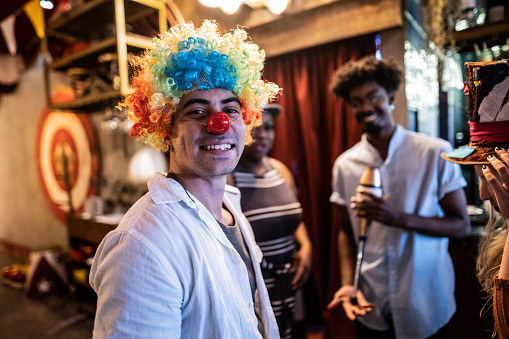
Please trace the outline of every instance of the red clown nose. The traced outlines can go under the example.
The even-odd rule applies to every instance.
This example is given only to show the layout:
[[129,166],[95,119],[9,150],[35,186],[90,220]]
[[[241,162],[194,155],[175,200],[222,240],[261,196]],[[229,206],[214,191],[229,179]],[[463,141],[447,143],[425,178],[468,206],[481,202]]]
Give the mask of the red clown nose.
[[222,112],[216,112],[209,116],[208,120],[207,121],[207,127],[210,132],[216,135],[222,135],[226,133],[230,127],[231,123],[229,116],[226,113]]

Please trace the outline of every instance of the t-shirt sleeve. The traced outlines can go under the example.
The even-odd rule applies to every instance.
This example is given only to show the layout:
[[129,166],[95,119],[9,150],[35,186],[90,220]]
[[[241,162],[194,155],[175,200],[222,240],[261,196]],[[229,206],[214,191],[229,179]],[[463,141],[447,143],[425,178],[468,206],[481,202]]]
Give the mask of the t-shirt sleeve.
[[439,199],[440,200],[448,193],[455,191],[462,188],[466,186],[467,184],[463,176],[460,165],[447,161],[439,156],[443,152],[449,152],[452,148],[449,143],[444,143],[444,145],[438,152],[440,173],[442,173],[441,178],[440,186]]
[[348,205],[348,201],[345,197],[345,188],[341,168],[339,164],[339,159],[337,159],[333,166],[332,175],[332,191],[331,195],[329,199],[330,202],[335,203],[339,205],[344,206]]

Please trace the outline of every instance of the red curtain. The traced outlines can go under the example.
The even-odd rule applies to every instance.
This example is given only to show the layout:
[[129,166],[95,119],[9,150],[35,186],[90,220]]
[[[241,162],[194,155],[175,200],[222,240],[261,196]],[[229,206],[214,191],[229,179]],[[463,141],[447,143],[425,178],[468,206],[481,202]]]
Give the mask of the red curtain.
[[[313,270],[320,311],[324,311],[334,292],[339,286],[339,264],[336,238],[337,240],[338,227],[332,207],[328,199],[331,193],[331,170],[336,157],[360,140],[361,131],[342,100],[338,101],[330,91],[329,86],[334,71],[350,59],[355,60],[375,52],[374,35],[367,35],[270,58],[266,62],[264,78],[277,84],[284,89],[278,102],[285,109],[276,122],[276,139],[271,155],[285,163],[292,171],[295,176],[300,198],[304,211],[304,218],[314,248],[313,259]],[[352,324],[346,318],[341,308],[325,316],[326,336],[330,338],[348,338],[353,336]]]

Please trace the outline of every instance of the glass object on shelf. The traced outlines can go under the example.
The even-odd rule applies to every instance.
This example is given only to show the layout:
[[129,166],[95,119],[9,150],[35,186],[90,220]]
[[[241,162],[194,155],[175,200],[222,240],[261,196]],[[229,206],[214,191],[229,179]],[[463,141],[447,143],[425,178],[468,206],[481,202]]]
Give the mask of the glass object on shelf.
[[452,51],[448,51],[444,57],[444,61],[442,79],[442,91],[448,91],[454,89],[463,89],[463,78],[461,66],[461,58],[457,52]]
[[493,55],[491,49],[489,49],[486,42],[483,42],[483,47],[482,52],[480,49],[478,45],[479,44],[474,44],[474,48],[477,59],[477,61],[486,62],[494,61],[493,60]]
[[454,27],[456,31],[460,31],[475,26],[484,24],[486,20],[486,12],[485,8],[484,1],[480,0],[461,0],[461,11],[456,20]]
[[507,38],[506,43],[505,45],[501,46],[500,47],[500,53],[498,57],[498,60],[505,59],[509,59],[509,38]]

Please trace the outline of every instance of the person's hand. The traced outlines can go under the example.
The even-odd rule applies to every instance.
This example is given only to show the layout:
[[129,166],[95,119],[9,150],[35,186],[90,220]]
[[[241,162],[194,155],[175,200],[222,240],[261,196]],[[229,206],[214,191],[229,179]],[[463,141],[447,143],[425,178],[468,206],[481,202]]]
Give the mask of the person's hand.
[[358,305],[353,305],[351,302],[351,298],[353,291],[353,285],[343,285],[334,295],[333,299],[326,308],[329,310],[334,309],[340,304],[342,305],[346,315],[349,319],[353,321],[358,316],[362,316],[366,314],[371,311],[375,304],[367,302],[363,294],[359,289],[357,292],[357,299]]
[[303,247],[296,253],[292,267],[291,271],[296,273],[291,283],[293,291],[302,287],[308,279],[311,269],[312,255],[311,251]]
[[[496,171],[500,179],[497,178],[495,174],[491,171],[489,166],[483,166],[483,173],[495,196],[499,211],[503,215],[505,219],[509,221],[509,169],[504,163],[495,157],[493,156],[488,158],[489,163]],[[509,164],[509,152],[501,148],[497,147],[495,150],[501,158],[506,164]]]
[[350,207],[353,209],[356,216],[361,216],[371,220],[375,220],[389,226],[398,226],[403,227],[402,220],[402,213],[393,206],[388,200],[386,196],[381,198],[365,192],[358,192],[358,195],[351,198],[351,202]]

